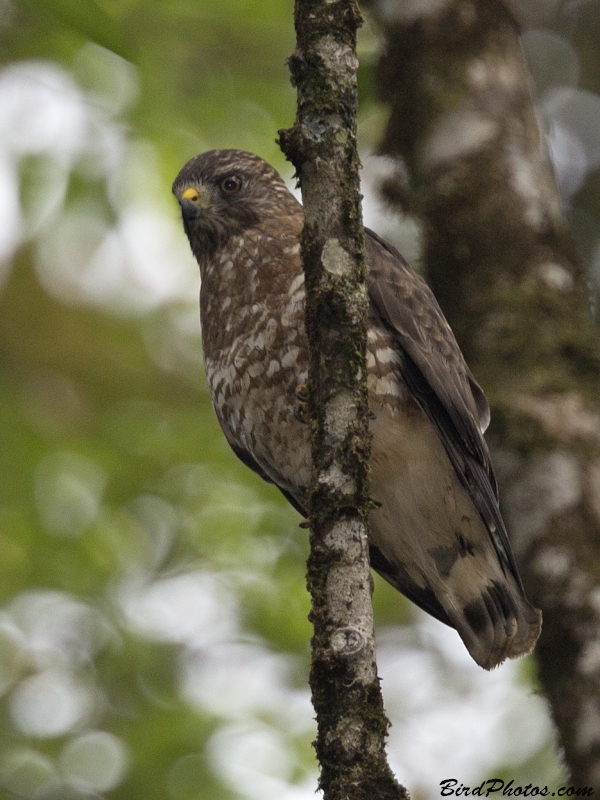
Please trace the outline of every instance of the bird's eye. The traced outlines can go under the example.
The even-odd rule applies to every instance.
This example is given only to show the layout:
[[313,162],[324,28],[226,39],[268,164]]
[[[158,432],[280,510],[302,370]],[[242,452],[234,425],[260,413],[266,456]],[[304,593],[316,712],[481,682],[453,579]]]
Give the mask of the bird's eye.
[[236,175],[232,175],[225,178],[221,181],[220,187],[222,191],[226,194],[234,194],[240,191],[242,186],[242,182],[240,178]]
[[188,187],[182,194],[181,196],[183,200],[188,200],[193,203],[197,203],[200,200],[198,191],[192,187]]

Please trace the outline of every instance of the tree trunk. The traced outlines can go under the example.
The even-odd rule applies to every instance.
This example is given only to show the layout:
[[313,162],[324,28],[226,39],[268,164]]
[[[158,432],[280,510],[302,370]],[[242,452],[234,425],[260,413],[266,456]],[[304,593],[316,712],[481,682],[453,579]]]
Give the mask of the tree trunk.
[[387,763],[384,746],[389,723],[384,712],[376,666],[366,522],[370,504],[368,480],[369,441],[366,375],[366,342],[368,303],[365,282],[365,261],[356,142],[356,72],[355,35],[361,18],[354,0],[297,0],[295,12],[297,47],[290,59],[291,76],[298,90],[298,117],[293,129],[281,132],[281,146],[296,168],[303,194],[305,222],[301,243],[306,279],[306,322],[310,348],[308,402],[312,433],[313,476],[310,497],[311,550],[307,579],[312,601],[311,619],[313,623],[311,686],[318,727],[316,749],[321,768],[320,786],[326,800],[396,800],[407,797],[405,790],[396,783]]
[[424,221],[427,276],[476,376],[492,405],[491,442],[500,479],[501,497],[528,596],[544,613],[544,626],[537,650],[540,679],[550,704],[573,783],[581,787],[600,783],[600,472],[599,339],[592,320],[587,287],[562,217],[560,201],[529,93],[527,70],[519,47],[517,26],[501,0],[455,0],[422,4],[388,0],[374,6],[386,35],[386,52],[378,68],[381,90],[392,111],[380,150],[402,162],[402,171],[384,187],[387,197]]

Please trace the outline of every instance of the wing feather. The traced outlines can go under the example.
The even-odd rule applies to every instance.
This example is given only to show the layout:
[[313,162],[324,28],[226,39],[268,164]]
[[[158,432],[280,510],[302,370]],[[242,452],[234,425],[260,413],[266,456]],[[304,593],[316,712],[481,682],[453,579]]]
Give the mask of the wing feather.
[[366,242],[369,277],[368,289],[373,311],[395,339],[400,350],[402,377],[411,393],[435,427],[459,479],[470,495],[488,531],[502,566],[510,571],[522,592],[521,581],[498,504],[497,484],[486,443],[482,435],[489,422],[489,407],[482,391],[466,364],[452,332],[431,290],[411,268],[398,251],[366,228]]

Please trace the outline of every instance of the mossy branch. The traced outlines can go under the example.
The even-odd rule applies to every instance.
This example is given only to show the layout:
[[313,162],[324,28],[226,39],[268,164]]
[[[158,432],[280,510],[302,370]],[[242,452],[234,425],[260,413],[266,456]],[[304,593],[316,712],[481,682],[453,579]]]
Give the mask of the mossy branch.
[[396,800],[407,797],[405,790],[396,783],[387,763],[384,746],[389,723],[384,712],[376,666],[367,535],[367,516],[370,505],[368,466],[370,445],[366,377],[366,342],[368,310],[356,140],[356,30],[362,18],[354,0],[297,0],[295,10],[297,46],[288,63],[298,92],[297,122],[292,129],[279,132],[282,149],[295,166],[303,194],[305,220],[301,243],[306,279],[306,323],[310,349],[308,399],[312,433],[313,474],[310,496],[311,549],[307,580],[312,599],[311,619],[313,623],[311,685],[318,726],[316,749],[321,768],[320,785],[327,800]]

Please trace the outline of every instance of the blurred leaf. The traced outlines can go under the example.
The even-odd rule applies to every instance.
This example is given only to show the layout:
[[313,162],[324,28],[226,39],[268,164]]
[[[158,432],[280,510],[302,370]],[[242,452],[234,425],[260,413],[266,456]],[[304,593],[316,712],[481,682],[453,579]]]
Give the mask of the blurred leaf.
[[77,32],[84,37],[101,45],[126,58],[132,59],[132,49],[130,44],[126,44],[121,31],[113,18],[94,0],[85,0],[85,2],[77,2],[73,0],[19,0],[34,11],[39,12]]

